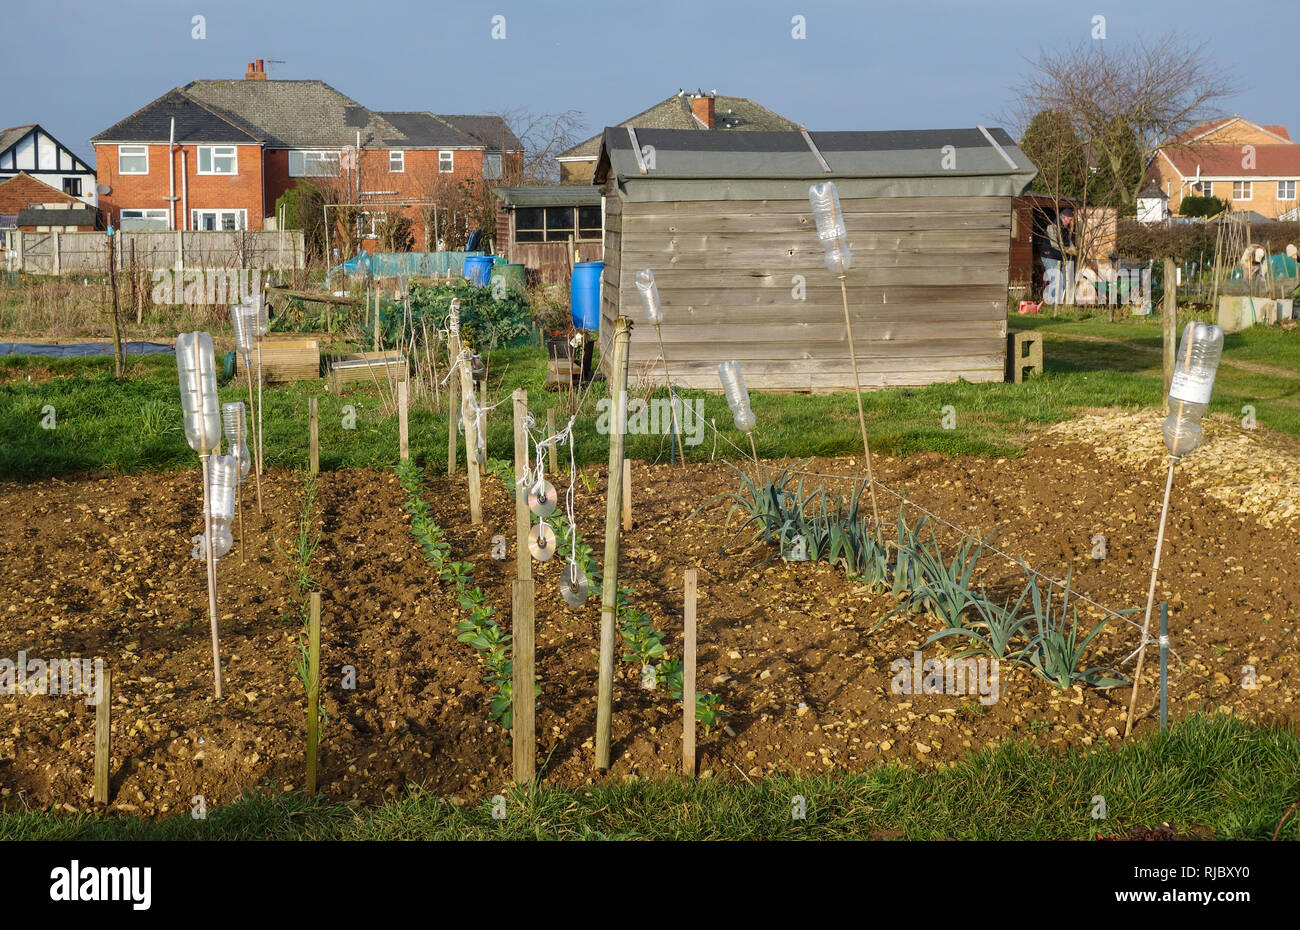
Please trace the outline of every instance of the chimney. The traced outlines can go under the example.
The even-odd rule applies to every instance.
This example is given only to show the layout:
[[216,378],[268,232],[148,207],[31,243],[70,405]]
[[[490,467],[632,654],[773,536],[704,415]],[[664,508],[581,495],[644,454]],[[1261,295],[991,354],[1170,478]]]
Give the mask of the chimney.
[[709,130],[715,128],[715,98],[712,93],[707,95],[703,94],[691,95],[690,99],[692,112]]
[[264,70],[264,60],[259,59],[254,62],[248,63],[245,78],[247,80],[266,80],[266,76]]

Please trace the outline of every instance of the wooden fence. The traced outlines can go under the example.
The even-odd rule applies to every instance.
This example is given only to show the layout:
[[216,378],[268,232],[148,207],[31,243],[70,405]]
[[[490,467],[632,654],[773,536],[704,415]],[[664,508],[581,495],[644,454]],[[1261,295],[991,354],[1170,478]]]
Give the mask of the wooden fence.
[[[115,260],[119,269],[129,268],[133,254],[137,269],[144,270],[184,268],[294,270],[304,267],[305,257],[303,232],[298,230],[262,231],[202,231],[116,232]],[[0,243],[6,248],[6,269],[44,275],[104,273],[107,261],[107,235],[102,232],[38,232],[6,231]]]

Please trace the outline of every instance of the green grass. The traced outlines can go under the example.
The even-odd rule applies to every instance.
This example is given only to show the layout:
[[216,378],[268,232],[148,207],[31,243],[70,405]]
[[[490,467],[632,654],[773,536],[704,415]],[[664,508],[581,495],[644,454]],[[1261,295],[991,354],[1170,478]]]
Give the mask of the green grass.
[[[1114,323],[1064,313],[1060,316],[1010,317],[1011,328],[1043,332],[1047,372],[1020,384],[962,382],[868,392],[863,396],[873,451],[898,455],[924,451],[987,456],[1018,454],[1031,427],[1069,419],[1079,408],[1155,406],[1163,402],[1159,320],[1127,320]],[[34,478],[100,470],[128,472],[193,466],[194,458],[183,437],[174,361],[169,356],[134,359],[129,383],[120,387],[112,381],[112,359],[45,360],[10,357],[0,360],[0,432],[0,477]],[[396,417],[385,414],[374,387],[365,384],[339,395],[326,393],[322,382],[301,382],[265,390],[265,464],[299,468],[307,466],[307,400],[313,394],[319,397],[322,469],[392,466],[397,460]],[[1276,368],[1262,373],[1221,365],[1211,410],[1240,418],[1244,404],[1254,405],[1259,426],[1300,437],[1300,334],[1263,326],[1227,336],[1224,359]],[[853,394],[817,395],[752,393],[758,450],[763,457],[852,455],[861,449]],[[500,349],[493,354],[489,400],[503,400],[517,386],[529,390],[530,406],[541,423],[546,406],[559,406],[562,398],[542,389],[546,365],[541,348]],[[689,459],[734,458],[739,454],[726,440],[748,451],[720,393],[682,392],[704,401],[705,419],[716,421],[721,440],[706,426],[701,444],[685,446]],[[414,461],[438,474],[445,470],[446,418],[427,407],[415,406],[409,418]],[[596,430],[596,402],[608,395],[603,383],[594,386],[578,424],[576,452],[579,464],[607,462],[608,440]],[[513,444],[508,403],[488,417],[488,455],[510,457]],[[668,439],[658,435],[629,435],[628,455],[640,460],[668,459]],[[236,381],[221,388],[222,401],[247,399],[246,388]],[[39,367],[54,371],[52,380],[26,382],[23,369]],[[57,429],[41,429],[41,412],[46,404],[56,407]],[[344,407],[355,407],[355,429],[343,429]],[[956,428],[945,429],[944,414],[950,404]]]
[[[1167,822],[1180,832],[1207,831],[1217,839],[1268,839],[1290,805],[1300,798],[1300,738],[1290,732],[1254,727],[1223,715],[1191,718],[1167,731],[1082,753],[1055,754],[1029,743],[1009,743],[980,752],[950,768],[922,773],[891,763],[859,775],[767,778],[755,782],[667,779],[606,783],[577,789],[544,785],[531,794],[505,789],[505,819],[493,819],[490,798],[462,807],[414,788],[401,800],[367,811],[291,793],[210,807],[205,821],[195,821],[186,813],[164,820],[30,812],[0,814],[0,840],[177,840],[188,839],[335,840],[652,839],[665,840],[846,839],[884,836],[916,840],[957,839],[1006,840],[1084,839]],[[1107,820],[1091,819],[1095,795],[1106,799]],[[806,819],[791,819],[793,797],[806,799]],[[1281,838],[1300,839],[1300,818],[1291,818]]]

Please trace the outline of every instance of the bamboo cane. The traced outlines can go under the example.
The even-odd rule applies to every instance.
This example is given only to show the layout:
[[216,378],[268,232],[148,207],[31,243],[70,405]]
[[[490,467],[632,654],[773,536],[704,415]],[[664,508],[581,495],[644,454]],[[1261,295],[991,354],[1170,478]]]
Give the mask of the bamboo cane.
[[215,695],[218,700],[222,697],[222,683],[218,631],[216,578],[215,539],[214,527],[211,512],[209,484],[210,480],[210,454],[200,455],[203,475],[203,510],[205,530],[204,544],[207,570],[209,608],[214,672]]
[[684,466],[685,460],[680,424],[678,420],[678,413],[668,368],[668,362],[662,338],[661,325],[656,323],[655,328],[661,355],[664,365],[665,382],[669,392],[670,408],[680,461]]

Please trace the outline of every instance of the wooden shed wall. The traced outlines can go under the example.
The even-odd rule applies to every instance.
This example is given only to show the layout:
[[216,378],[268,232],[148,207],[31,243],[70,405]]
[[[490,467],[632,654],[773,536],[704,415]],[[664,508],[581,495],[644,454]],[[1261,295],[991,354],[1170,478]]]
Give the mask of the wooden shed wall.
[[[602,292],[601,348],[608,348],[614,319],[621,309],[634,323],[630,347],[630,378],[662,380],[659,348],[653,328],[645,322],[634,284],[635,270],[653,268],[665,313],[662,334],[673,383],[696,388],[719,389],[716,364],[733,358],[740,363],[748,386],[755,389],[829,391],[853,388],[838,278],[827,271],[808,201],[625,202],[608,195],[606,205],[605,265]],[[954,381],[1000,381],[1004,370],[1011,200],[1003,197],[863,199],[842,201],[854,261],[846,280],[860,377],[863,388]],[[795,299],[796,275],[804,276],[805,300]]]

